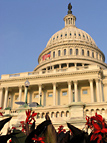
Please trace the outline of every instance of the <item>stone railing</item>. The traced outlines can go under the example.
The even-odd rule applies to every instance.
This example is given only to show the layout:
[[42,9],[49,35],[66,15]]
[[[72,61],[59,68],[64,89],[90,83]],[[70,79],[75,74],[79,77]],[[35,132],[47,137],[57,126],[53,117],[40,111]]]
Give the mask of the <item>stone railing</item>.
[[96,112],[101,115],[103,116],[103,119],[104,117],[107,121],[107,104],[106,106],[107,103],[94,103],[90,104],[87,104],[85,108],[84,109],[84,117],[87,116],[94,116]]
[[31,72],[26,72],[22,73],[12,74],[2,75],[1,78],[2,79],[17,78],[21,77],[19,78],[23,77],[30,76],[38,75],[36,76],[43,74],[57,73],[60,72],[58,73],[62,72],[66,72],[64,71],[68,72],[72,72],[80,70],[87,70],[98,69],[100,68],[96,65],[97,66],[93,65],[89,65],[91,66],[83,66],[71,67],[67,68],[69,67],[58,69],[60,68],[56,69],[46,70],[42,70],[38,72],[33,72],[35,71]]

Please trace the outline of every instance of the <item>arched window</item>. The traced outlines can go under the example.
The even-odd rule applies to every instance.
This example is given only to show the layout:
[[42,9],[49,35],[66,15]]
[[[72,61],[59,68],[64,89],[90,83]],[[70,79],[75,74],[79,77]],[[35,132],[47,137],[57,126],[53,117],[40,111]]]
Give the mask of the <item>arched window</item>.
[[88,49],[87,54],[87,56],[90,56],[90,53]]
[[51,113],[51,118],[54,118],[54,112]]
[[42,118],[45,118],[45,113],[42,113]]
[[98,53],[96,51],[96,59],[98,59]]
[[53,53],[53,58],[55,58],[55,50]]
[[101,59],[101,53],[100,55],[100,61]]
[[61,54],[61,51],[59,49],[58,51],[58,56],[62,55]]
[[40,113],[37,113],[37,119],[41,118],[40,117]]
[[64,111],[61,112],[61,117],[64,117]]
[[70,55],[72,55],[72,49],[70,49]]
[[56,118],[59,117],[59,112],[56,113]]
[[78,49],[76,49],[76,55],[78,55]]
[[92,50],[92,58],[94,58],[94,52]]
[[64,55],[66,55],[66,49],[64,49]]
[[84,49],[82,49],[82,55],[84,55]]
[[69,111],[66,111],[66,117],[69,117]]

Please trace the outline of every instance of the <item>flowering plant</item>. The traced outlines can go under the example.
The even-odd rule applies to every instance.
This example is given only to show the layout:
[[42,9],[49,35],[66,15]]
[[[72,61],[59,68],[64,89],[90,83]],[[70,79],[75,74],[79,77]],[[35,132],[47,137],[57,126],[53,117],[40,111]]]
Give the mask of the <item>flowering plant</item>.
[[[0,111],[0,116],[4,116],[3,115]],[[3,108],[1,107],[0,107],[1,110]]]
[[38,137],[35,133],[35,136],[31,139],[36,143],[46,143],[44,142],[45,138],[46,137]]
[[58,129],[58,134],[62,132],[66,132],[66,130],[62,128],[64,128],[63,124],[62,126],[61,124]]
[[97,143],[103,143],[103,138],[105,141],[106,137],[105,135],[107,134],[107,130],[105,121],[102,116],[97,114],[96,112],[95,115],[95,116],[90,117],[86,116],[86,121],[87,119],[86,125],[88,125],[88,129],[89,127],[92,131],[92,134],[90,140],[91,141],[96,140],[97,138]]
[[33,111],[32,113],[32,111],[28,109],[28,111],[26,111],[26,120],[25,121],[21,121],[20,124],[22,125],[20,125],[22,128],[22,132],[23,132],[27,135],[29,135],[30,131],[29,126],[30,123],[32,126],[32,121],[36,122],[37,121],[33,118],[38,114]]

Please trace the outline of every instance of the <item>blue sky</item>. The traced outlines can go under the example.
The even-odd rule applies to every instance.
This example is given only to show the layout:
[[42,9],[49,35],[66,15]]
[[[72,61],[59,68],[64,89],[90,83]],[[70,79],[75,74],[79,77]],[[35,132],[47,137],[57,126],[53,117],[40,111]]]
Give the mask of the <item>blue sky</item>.
[[102,50],[105,55],[106,61],[105,61],[107,64],[107,57],[106,59],[107,53],[107,0],[102,0],[104,1],[98,0],[0,0],[0,75],[5,74],[10,74],[31,71],[35,70],[34,69],[38,64],[38,59],[39,55],[46,46],[47,43],[50,37],[59,30],[63,28],[64,27],[64,23],[63,19],[67,12],[68,3],[71,2],[73,8],[72,10],[77,19],[76,22],[76,26],[81,29],[87,32],[95,41],[98,47]]

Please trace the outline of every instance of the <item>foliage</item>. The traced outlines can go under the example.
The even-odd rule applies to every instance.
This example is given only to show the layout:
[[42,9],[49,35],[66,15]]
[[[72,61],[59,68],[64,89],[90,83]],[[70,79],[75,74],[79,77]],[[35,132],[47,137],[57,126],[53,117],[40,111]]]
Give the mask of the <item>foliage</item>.
[[[58,133],[55,129],[47,113],[45,117],[46,120],[37,126],[35,130],[35,123],[36,121],[34,117],[38,114],[33,111],[29,110],[27,110],[26,113],[26,117],[25,121],[21,121],[20,124],[21,130],[17,129],[14,127],[13,126],[10,130],[9,128],[8,131],[6,135],[1,135],[0,138],[0,142],[7,143],[8,139],[10,143],[50,143],[107,143],[107,125],[101,115],[98,115],[96,112],[95,116],[90,117],[86,116],[86,128],[89,129],[90,127],[91,131],[91,133],[89,136],[87,132],[81,130],[74,126],[69,123],[67,123],[67,125],[69,129],[69,131],[67,131],[65,130],[63,125],[60,125],[58,129]],[[9,117],[5,119],[0,121],[0,130],[3,128],[6,123],[10,121],[12,117]],[[0,114],[2,116],[3,116],[1,112]]]

